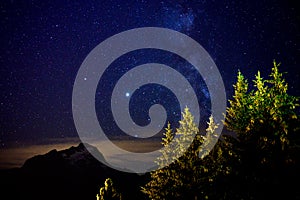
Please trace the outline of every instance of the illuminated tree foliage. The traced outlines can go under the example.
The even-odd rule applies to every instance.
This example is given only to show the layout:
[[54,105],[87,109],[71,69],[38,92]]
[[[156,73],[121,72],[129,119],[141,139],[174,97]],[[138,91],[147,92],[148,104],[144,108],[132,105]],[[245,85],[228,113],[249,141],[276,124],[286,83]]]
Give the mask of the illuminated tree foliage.
[[[209,153],[204,144],[209,142],[211,140],[217,140],[217,136],[214,132],[218,125],[213,122],[213,117],[210,117],[207,130],[206,136],[200,136],[198,126],[194,123],[194,119],[187,107],[183,114],[182,122],[180,120],[180,127],[176,130],[175,134],[173,134],[169,124],[166,130],[165,136],[162,143],[165,147],[162,151],[162,156],[157,159],[157,163],[160,167],[164,166],[164,163],[178,155],[177,153],[184,153],[181,157],[177,159],[171,164],[155,171],[151,172],[151,180],[142,189],[143,192],[148,195],[150,199],[202,199],[207,198],[210,196],[216,196],[216,187],[217,177],[221,175],[229,175],[231,168],[225,164],[232,156],[232,151],[226,151],[230,147],[224,143],[219,141],[213,150]],[[194,138],[190,147],[186,150],[183,144],[186,142],[190,142]],[[170,147],[170,143],[172,140],[175,145]],[[199,157],[199,152],[206,157]]]
[[[279,64],[274,61],[272,71],[268,80],[264,80],[259,71],[255,77],[254,84],[254,89],[249,92],[248,83],[240,71],[237,77],[237,82],[234,86],[234,94],[233,99],[229,101],[230,105],[227,109],[226,119],[224,123],[227,128],[237,134],[237,139],[234,144],[236,153],[239,155],[239,162],[236,170],[239,176],[244,178],[239,182],[247,182],[247,192],[243,191],[246,198],[258,198],[257,194],[267,193],[275,189],[272,185],[282,181],[281,177],[285,174],[289,164],[295,161],[290,155],[294,140],[291,138],[296,134],[297,120],[296,110],[298,98],[292,96],[287,93],[288,85],[283,78],[283,74],[278,71]],[[278,191],[283,190],[282,186]],[[261,191],[263,187],[265,191]]]
[[237,78],[237,82],[234,86],[233,84],[234,89],[234,93],[233,100],[229,100],[230,105],[227,109],[225,125],[226,125],[228,129],[233,131],[239,134],[242,133],[246,132],[246,130],[249,130],[248,126],[250,118],[249,114],[250,110],[249,104],[251,104],[251,100],[249,97],[248,90],[248,82],[241,73],[239,70]]
[[121,194],[117,192],[116,188],[114,187],[113,182],[111,178],[107,178],[105,181],[104,185],[105,186],[100,188],[99,194],[96,195],[97,200],[121,200]]
[[234,86],[235,92],[233,99],[229,101],[230,105],[227,109],[227,114],[225,124],[228,129],[234,131],[243,145],[251,146],[261,152],[266,150],[268,155],[261,155],[260,162],[265,163],[271,162],[270,157],[272,152],[269,150],[283,151],[289,143],[289,132],[293,132],[291,123],[297,119],[295,111],[298,99],[297,98],[287,94],[288,85],[282,77],[282,73],[279,73],[278,68],[279,64],[274,61],[274,66],[269,80],[263,80],[259,71],[255,77],[254,84],[255,89],[249,92],[247,80],[244,77],[240,72],[238,73],[237,82]]
[[[180,142],[190,142],[197,133],[198,136],[198,130],[197,126],[193,123],[193,117],[187,107],[183,115],[183,119],[184,120],[180,121],[180,126],[174,135],[169,123],[164,136],[162,143],[165,148],[161,151],[162,155],[161,157],[157,158],[156,162],[158,165],[161,169],[151,172],[151,179],[153,179],[142,188],[143,192],[148,195],[150,199],[180,199],[185,188],[190,186],[190,183],[185,184],[186,177],[184,177],[183,170],[188,173],[192,173],[191,169],[184,166],[177,161],[174,162],[169,165],[165,166],[165,163],[169,163],[170,160],[172,160],[185,150]],[[169,144],[174,139],[173,143],[174,145]],[[196,149],[191,145],[190,149]],[[194,153],[195,157],[197,157],[195,150]],[[183,155],[187,157],[191,155]],[[191,162],[195,162],[194,158]],[[199,136],[194,141],[198,140]],[[181,159],[187,159],[186,157]],[[160,167],[166,166],[163,168]]]
[[[300,145],[299,118],[296,113],[299,99],[287,93],[288,85],[283,78],[283,74],[278,71],[279,64],[274,61],[272,70],[268,79],[263,79],[259,71],[253,81],[253,87],[251,91],[247,79],[238,71],[237,82],[233,85],[234,89],[233,99],[229,100],[229,106],[226,110],[224,125],[228,130],[233,132],[236,136],[224,135],[219,138],[215,131],[218,127],[212,115],[209,119],[205,135],[201,135],[192,115],[188,108],[183,111],[179,128],[174,132],[169,123],[166,129],[162,141],[164,147],[161,151],[161,156],[156,159],[159,169],[150,173],[150,181],[142,188],[142,192],[152,199],[231,199],[300,199],[300,194],[296,182],[300,180],[299,167],[299,149]],[[102,187],[97,200],[110,198],[113,190]],[[208,145],[216,143],[213,149]]]

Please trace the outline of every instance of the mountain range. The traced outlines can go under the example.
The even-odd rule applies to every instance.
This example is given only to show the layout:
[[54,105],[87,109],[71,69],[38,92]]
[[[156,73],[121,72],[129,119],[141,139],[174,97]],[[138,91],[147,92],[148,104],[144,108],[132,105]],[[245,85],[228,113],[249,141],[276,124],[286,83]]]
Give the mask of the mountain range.
[[143,195],[139,190],[140,186],[145,184],[148,178],[147,175],[139,175],[132,173],[127,173],[113,169],[95,159],[90,152],[97,154],[102,157],[104,156],[92,145],[80,143],[78,146],[73,146],[68,149],[59,151],[55,150],[55,149],[43,155],[37,155],[27,160],[21,168],[2,170],[0,172],[0,178],[1,196],[10,197],[7,199],[26,199],[33,200],[37,199],[41,200],[68,199],[83,200],[96,199],[96,195],[103,184],[106,178],[111,177],[116,187],[122,194],[125,199],[142,199]]

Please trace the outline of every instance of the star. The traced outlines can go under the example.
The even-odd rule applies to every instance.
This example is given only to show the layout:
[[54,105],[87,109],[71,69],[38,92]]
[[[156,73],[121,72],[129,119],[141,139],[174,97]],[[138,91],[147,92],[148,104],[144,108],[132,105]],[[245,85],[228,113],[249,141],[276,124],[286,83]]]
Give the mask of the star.
[[[280,71],[287,72],[286,80],[290,85],[291,93],[299,97],[299,61],[297,41],[299,19],[297,18],[296,6],[282,1],[249,4],[245,5],[232,0],[224,3],[213,4],[214,8],[212,11],[210,1],[179,1],[175,3],[169,3],[165,1],[152,1],[145,4],[139,4],[117,3],[113,1],[103,1],[103,4],[65,4],[57,1],[57,9],[53,9],[53,5],[49,6],[43,1],[25,6],[14,1],[13,6],[7,3],[0,7],[3,15],[0,23],[4,33],[2,43],[3,52],[0,57],[1,67],[1,73],[6,75],[0,81],[0,88],[3,94],[0,102],[1,112],[0,122],[1,126],[0,137],[0,144],[13,141],[20,138],[35,140],[41,140],[52,137],[60,138],[60,133],[64,133],[64,137],[78,137],[77,131],[74,125],[72,113],[72,92],[75,78],[80,67],[89,52],[107,38],[123,31],[140,27],[162,27],[178,31],[189,36],[205,48],[215,62],[222,75],[228,99],[233,96],[233,87],[238,69],[248,78],[252,77],[259,69],[264,76],[268,75],[273,58],[282,63]],[[103,106],[106,97],[110,98],[110,92],[114,90],[113,84],[130,69],[146,63],[159,63],[172,67],[186,77],[200,99],[201,108],[209,110],[210,95],[204,82],[214,82],[214,76],[206,78],[201,82],[201,77],[196,77],[194,68],[185,67],[187,63],[173,53],[156,49],[143,49],[131,52],[116,59],[111,69],[105,78],[100,77],[97,93],[99,107]],[[137,94],[128,87],[117,97],[132,102],[132,115],[145,120],[144,124],[149,123],[145,105],[165,103],[166,109],[171,111],[167,121],[175,121],[180,114],[172,114],[176,109],[177,104],[167,92],[158,87],[154,90],[150,88]],[[114,123],[112,118],[110,122],[106,116],[102,116],[104,122],[110,130],[108,134],[118,132],[111,128]],[[93,71],[91,75],[87,74],[79,78],[88,86],[95,75]],[[163,78],[167,85],[174,80],[170,74],[165,74]],[[182,94],[188,97],[191,90],[186,91],[183,87]],[[174,45],[182,46],[181,41],[174,41]]]

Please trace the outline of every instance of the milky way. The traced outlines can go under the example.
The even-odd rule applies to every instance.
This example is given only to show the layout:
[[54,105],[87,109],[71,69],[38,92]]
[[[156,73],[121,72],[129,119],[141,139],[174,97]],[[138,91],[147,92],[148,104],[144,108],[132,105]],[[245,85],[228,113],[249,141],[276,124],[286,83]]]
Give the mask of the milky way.
[[[261,71],[263,77],[267,78],[271,68],[273,59],[282,62],[281,71],[287,71],[286,78],[289,85],[291,94],[299,96],[299,43],[299,9],[295,3],[280,1],[210,1],[180,1],[176,3],[169,1],[155,1],[147,2],[142,0],[129,2],[91,1],[78,2],[70,1],[5,1],[0,4],[1,14],[1,52],[0,56],[1,70],[0,88],[1,92],[0,145],[4,147],[9,144],[16,145],[28,140],[42,141],[51,138],[77,137],[72,115],[72,94],[73,84],[78,70],[84,59],[92,49],[107,38],[122,31],[140,27],[162,27],[179,31],[193,38],[203,46],[214,60],[222,75],[228,97],[232,96],[232,85],[235,81],[236,74],[239,68],[249,80],[253,79],[257,69]],[[146,62],[157,62],[178,68],[191,83],[196,90],[203,110],[203,116],[209,115],[210,101],[210,95],[207,90],[205,82],[215,80],[202,80],[201,76],[195,74],[191,65],[170,53],[150,50],[145,50],[131,53],[115,62],[115,69],[114,74],[103,78],[104,88],[97,88],[96,99],[97,104],[103,104],[107,103],[105,99],[100,98],[99,93],[108,94],[115,79],[133,67]],[[179,115],[176,103],[169,95],[171,101],[170,112],[176,113],[171,120],[176,121]],[[132,113],[139,117],[141,124],[145,124],[148,119],[147,115],[140,116],[143,111]],[[151,88],[141,88],[140,94],[152,92]],[[141,104],[137,94],[131,102],[139,105],[135,109]],[[159,96],[151,101],[163,101]],[[162,88],[155,88],[163,91],[162,97],[166,91]],[[129,92],[129,99],[134,94]],[[124,92],[123,97],[128,96]]]

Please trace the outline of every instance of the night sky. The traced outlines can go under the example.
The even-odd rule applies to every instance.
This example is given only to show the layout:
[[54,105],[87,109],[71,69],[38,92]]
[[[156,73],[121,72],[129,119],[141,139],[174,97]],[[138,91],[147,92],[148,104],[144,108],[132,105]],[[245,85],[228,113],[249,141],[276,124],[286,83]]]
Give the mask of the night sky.
[[[72,91],[77,72],[85,58],[93,48],[109,37],[123,31],[140,27],[162,27],[176,30],[189,36],[201,44],[211,56],[218,67],[225,85],[227,97],[231,98],[233,90],[232,85],[235,81],[239,69],[251,82],[258,69],[266,79],[271,70],[273,59],[282,64],[279,70],[283,72],[289,72],[284,76],[289,84],[289,94],[300,96],[299,69],[299,8],[291,1],[198,1],[138,1],[58,1],[11,1],[0,2],[0,16],[1,52],[0,57],[1,69],[0,88],[1,92],[0,105],[0,143],[1,147],[21,144],[27,141],[34,142],[45,141],[52,138],[67,138],[78,137],[72,115]],[[199,91],[200,105],[209,110],[209,95],[206,87],[201,78],[191,75],[193,71],[189,71],[189,67],[181,68],[180,67],[189,65],[167,52],[151,50],[142,50],[128,54],[127,58],[123,56],[114,63],[116,71],[113,76],[107,76],[102,81],[107,82],[105,87],[98,87],[97,91],[109,93],[111,85],[123,72],[135,66],[152,61],[171,65],[180,68]],[[153,95],[151,101],[169,105],[169,113],[176,113],[169,120],[176,121],[179,117],[176,99],[165,88],[154,85],[150,88],[141,88],[135,95],[150,93],[156,90],[161,91],[162,97]],[[142,105],[144,101],[134,97],[130,103],[138,105],[132,107],[131,115],[136,115],[138,125],[144,125],[148,119],[145,113],[150,104]],[[115,130],[107,117],[101,117],[105,111],[98,112],[98,118],[108,124],[108,131],[115,135]],[[96,95],[96,104],[105,103],[106,99]],[[132,94],[123,94],[128,97]],[[173,102],[168,104],[164,101]]]

